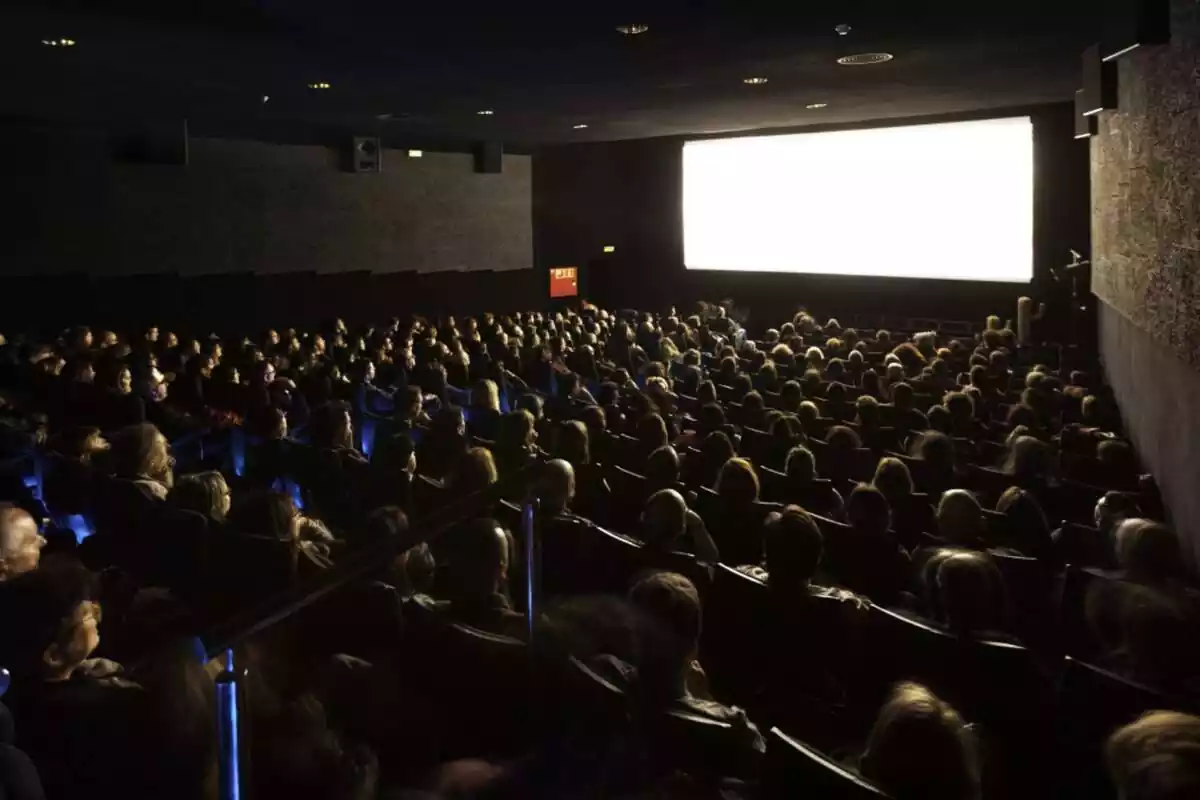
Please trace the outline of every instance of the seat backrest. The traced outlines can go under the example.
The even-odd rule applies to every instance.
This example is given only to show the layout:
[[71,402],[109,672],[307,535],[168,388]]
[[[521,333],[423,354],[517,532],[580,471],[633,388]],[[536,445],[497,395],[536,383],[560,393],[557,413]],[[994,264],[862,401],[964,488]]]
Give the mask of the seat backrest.
[[762,800],[789,800],[798,796],[818,798],[825,800],[877,800],[888,797],[885,792],[852,770],[842,765],[815,749],[785,734],[777,728],[773,728],[769,734],[760,788]]

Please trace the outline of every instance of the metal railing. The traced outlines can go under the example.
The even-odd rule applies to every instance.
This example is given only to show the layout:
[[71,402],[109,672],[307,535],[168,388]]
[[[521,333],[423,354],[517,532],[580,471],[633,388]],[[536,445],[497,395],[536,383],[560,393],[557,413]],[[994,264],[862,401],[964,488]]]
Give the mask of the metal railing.
[[[246,739],[242,727],[245,723],[245,686],[246,670],[237,663],[237,647],[259,633],[296,614],[351,583],[378,572],[381,564],[389,563],[394,556],[422,542],[430,542],[448,530],[494,505],[518,488],[524,489],[542,466],[536,463],[493,486],[434,511],[411,524],[406,533],[365,548],[346,559],[310,589],[285,592],[216,627],[203,639],[207,658],[221,660],[222,669],[216,680],[219,781],[221,800],[241,800],[249,794],[244,776]],[[531,642],[540,598],[540,575],[536,529],[537,500],[529,495],[522,505],[523,558],[525,562],[526,583],[524,587],[528,630]]]

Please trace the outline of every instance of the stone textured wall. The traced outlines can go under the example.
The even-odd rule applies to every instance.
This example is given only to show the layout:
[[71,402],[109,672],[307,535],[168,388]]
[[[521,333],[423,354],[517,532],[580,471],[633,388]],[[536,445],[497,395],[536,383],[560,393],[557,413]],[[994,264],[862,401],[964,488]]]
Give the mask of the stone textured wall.
[[1195,0],[1172,0],[1172,40],[1169,46],[1143,48],[1119,61],[1119,110],[1102,113],[1099,123],[1100,134],[1092,139],[1093,291],[1102,300],[1191,365],[1200,367],[1200,172],[1200,4]]
[[1093,292],[1099,297],[1099,344],[1106,372],[1122,409],[1127,428],[1149,470],[1155,475],[1192,566],[1200,565],[1200,495],[1195,488],[1200,469],[1200,404],[1200,162],[1200,1],[1172,0],[1172,39],[1170,45],[1142,49],[1119,62],[1119,110],[1103,112],[1091,144]]

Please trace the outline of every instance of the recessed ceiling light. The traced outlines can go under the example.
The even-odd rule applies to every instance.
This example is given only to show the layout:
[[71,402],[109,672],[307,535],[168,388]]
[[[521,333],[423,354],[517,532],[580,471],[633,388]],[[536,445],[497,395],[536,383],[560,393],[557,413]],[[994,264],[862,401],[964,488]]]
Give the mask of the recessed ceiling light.
[[894,54],[879,52],[877,53],[863,53],[844,56],[837,59],[839,65],[853,66],[872,65],[884,63],[893,60]]
[[55,39],[51,39],[41,40],[41,42],[44,46],[57,47],[73,47],[77,44],[75,40],[67,38],[59,38]]
[[268,103],[270,99],[270,95],[263,95],[261,99],[262,103]]
[[331,88],[331,84],[327,82],[317,82],[313,83],[309,83],[308,88],[316,90],[327,90]]
[[407,151],[408,158],[419,158],[423,157],[423,151],[421,150],[411,149]]
[[848,24],[843,23],[835,26],[835,31],[838,35],[842,36],[846,36],[852,31],[852,27]]
[[743,79],[743,83],[750,85],[760,85],[768,83],[768,78],[764,77],[748,77]]
[[625,35],[637,35],[645,33],[649,30],[649,26],[646,24],[623,24],[616,27],[617,31]]
[[589,128],[588,124],[580,123],[581,124],[576,124],[571,127],[576,130],[580,130]]
[[490,116],[494,115],[494,111],[491,109],[484,109],[477,111],[477,115],[484,116]]
[[809,110],[814,110],[826,108],[829,105],[826,103],[810,103],[804,107]]

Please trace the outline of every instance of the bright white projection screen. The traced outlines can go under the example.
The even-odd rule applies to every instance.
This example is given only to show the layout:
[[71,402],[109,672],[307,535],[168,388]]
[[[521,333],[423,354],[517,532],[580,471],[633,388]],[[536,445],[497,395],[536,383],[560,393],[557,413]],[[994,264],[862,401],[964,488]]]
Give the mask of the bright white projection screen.
[[1026,117],[832,132],[730,138],[687,142],[683,149],[683,221],[685,265],[688,269],[804,273],[979,281],[1028,282],[1033,274],[1034,157],[1032,119]]

